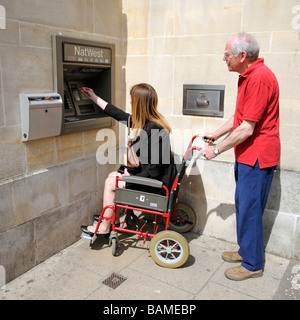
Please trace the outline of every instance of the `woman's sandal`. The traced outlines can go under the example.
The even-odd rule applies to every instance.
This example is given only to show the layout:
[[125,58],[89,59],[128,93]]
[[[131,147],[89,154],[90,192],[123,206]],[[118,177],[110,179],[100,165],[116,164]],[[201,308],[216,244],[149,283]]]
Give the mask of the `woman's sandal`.
[[[88,230],[88,226],[81,226],[81,230],[85,233],[91,236],[92,238],[95,234],[95,233],[92,232]],[[110,234],[110,232],[108,233],[96,233],[97,238],[98,237],[99,238],[109,238]]]

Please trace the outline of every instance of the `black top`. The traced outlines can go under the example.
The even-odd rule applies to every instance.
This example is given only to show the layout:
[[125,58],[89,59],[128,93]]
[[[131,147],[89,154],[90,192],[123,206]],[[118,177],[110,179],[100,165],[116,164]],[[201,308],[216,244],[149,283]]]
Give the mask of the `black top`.
[[[151,121],[147,121],[146,125],[143,131],[141,131],[140,136],[133,144],[136,153],[140,160],[141,164],[138,168],[134,168],[133,176],[134,175],[151,178],[162,181],[164,185],[171,189],[174,180],[176,176],[177,171],[173,155],[171,151],[169,132],[157,124]],[[118,121],[127,125],[129,114],[111,104],[108,104],[104,111],[109,115]],[[126,183],[126,188],[129,188],[141,190],[143,189],[141,185],[135,187]],[[144,189],[149,192],[149,186]]]

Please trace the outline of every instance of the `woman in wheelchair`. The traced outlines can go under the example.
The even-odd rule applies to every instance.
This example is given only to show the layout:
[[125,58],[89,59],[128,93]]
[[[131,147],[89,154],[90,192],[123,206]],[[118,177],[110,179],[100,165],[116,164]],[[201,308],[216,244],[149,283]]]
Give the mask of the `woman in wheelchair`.
[[[157,111],[158,100],[157,93],[153,87],[145,83],[134,85],[130,92],[132,113],[129,124],[133,131],[134,135],[134,141],[133,145],[140,162],[139,167],[131,168],[121,167],[125,168],[124,173],[116,172],[111,172],[105,181],[103,199],[103,208],[109,205],[113,205],[115,192],[115,186],[116,176],[133,175],[150,178],[162,181],[165,186],[171,189],[171,185],[175,178],[177,172],[170,146],[170,136],[171,129],[166,119]],[[105,101],[94,93],[92,89],[84,87],[80,90],[106,113],[114,119],[127,125],[130,114]],[[111,227],[111,221],[103,219],[97,231],[97,237],[109,238]],[[160,189],[131,184],[120,181],[118,187],[142,190],[154,193],[158,193]],[[83,232],[93,236],[95,231],[95,226],[81,226]],[[113,210],[109,208],[104,212],[104,217],[113,217]],[[116,212],[116,219],[115,224],[119,222],[118,212]]]

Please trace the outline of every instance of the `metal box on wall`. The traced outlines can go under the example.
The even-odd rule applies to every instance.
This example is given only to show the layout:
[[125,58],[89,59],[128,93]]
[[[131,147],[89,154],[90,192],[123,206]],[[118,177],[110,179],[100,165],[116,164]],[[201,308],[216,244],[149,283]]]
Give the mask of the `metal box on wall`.
[[223,117],[224,111],[224,101],[225,85],[194,85],[184,84],[183,87],[183,115],[197,115],[204,116]]
[[20,94],[20,109],[21,115],[22,137],[22,141],[26,142],[25,141],[57,136],[60,135],[61,130],[62,114],[62,100],[60,95],[56,93],[51,93],[45,94],[39,93],[37,94]]

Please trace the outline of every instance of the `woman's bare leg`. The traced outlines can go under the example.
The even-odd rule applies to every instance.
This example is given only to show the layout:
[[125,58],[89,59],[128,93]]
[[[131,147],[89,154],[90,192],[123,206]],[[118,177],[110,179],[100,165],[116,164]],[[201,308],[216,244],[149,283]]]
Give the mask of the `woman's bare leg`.
[[[103,208],[107,207],[105,206],[113,205],[115,194],[115,184],[116,176],[121,174],[115,172],[111,172],[113,173],[110,173],[105,182],[103,198]],[[97,233],[101,233],[105,234],[110,232],[111,221],[109,220],[103,219],[98,229]],[[104,213],[103,217],[107,217],[109,218],[113,217],[113,211],[111,208],[107,208]],[[91,232],[95,232],[95,226],[88,226],[88,230]],[[124,187],[125,183],[123,182],[119,182],[119,187]],[[118,210],[116,210],[116,220],[117,221],[119,220],[119,216],[117,216],[117,214],[119,214]]]

